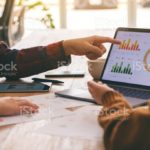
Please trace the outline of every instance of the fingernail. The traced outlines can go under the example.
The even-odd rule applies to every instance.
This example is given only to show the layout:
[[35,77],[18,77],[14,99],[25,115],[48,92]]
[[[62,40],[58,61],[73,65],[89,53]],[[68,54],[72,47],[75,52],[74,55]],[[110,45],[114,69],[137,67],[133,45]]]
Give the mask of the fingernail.
[[32,111],[33,113],[37,113],[38,111],[38,109],[33,109]]
[[35,104],[33,105],[38,108],[39,108],[39,106]]

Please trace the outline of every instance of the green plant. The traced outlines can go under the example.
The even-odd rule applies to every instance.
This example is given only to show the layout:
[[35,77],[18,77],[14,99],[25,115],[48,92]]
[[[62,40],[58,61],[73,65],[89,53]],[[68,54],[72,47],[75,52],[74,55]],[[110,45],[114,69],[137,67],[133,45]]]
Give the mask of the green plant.
[[44,14],[44,16],[40,19],[43,24],[44,22],[44,25],[48,28],[55,28],[54,22],[51,14],[49,11],[49,8],[40,0],[39,0],[35,2],[31,3],[30,0],[18,0],[17,5],[18,6],[24,5],[25,1],[26,3],[27,10],[31,10],[35,8],[40,6],[41,8],[41,10]]

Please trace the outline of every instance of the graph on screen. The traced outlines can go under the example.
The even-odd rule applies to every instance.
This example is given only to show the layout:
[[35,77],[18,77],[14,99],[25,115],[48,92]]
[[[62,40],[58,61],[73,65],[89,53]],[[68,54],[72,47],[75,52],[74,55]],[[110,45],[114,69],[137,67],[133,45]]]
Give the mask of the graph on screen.
[[148,61],[149,60],[150,52],[150,48],[147,52],[146,50],[146,53],[145,53],[143,61],[145,69],[146,69],[146,71],[150,72],[150,65]]
[[140,51],[139,44],[137,40],[136,41],[132,43],[131,39],[127,39],[129,40],[125,40],[120,44],[119,48],[120,50],[133,51]]
[[102,78],[105,81],[110,81],[124,83],[134,84],[138,85],[142,85],[150,87],[150,32],[137,32],[133,31],[129,32],[125,31],[119,31],[116,35],[116,39],[122,40],[120,45],[113,45],[113,46],[108,56]]
[[133,73],[132,72],[131,65],[129,64],[125,67],[124,63],[123,62],[119,63],[121,64],[117,63],[116,64],[112,66],[111,72],[114,73],[118,73],[123,74],[132,75]]

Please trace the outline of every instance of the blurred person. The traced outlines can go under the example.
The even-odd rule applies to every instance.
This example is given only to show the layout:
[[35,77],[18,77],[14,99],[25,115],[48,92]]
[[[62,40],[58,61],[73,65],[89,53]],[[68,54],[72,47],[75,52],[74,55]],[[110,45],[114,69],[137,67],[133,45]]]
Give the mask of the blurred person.
[[97,103],[102,105],[103,107],[101,111],[100,112],[98,119],[99,123],[104,130],[104,145],[106,150],[150,150],[150,141],[149,143],[150,134],[149,130],[150,126],[150,103],[148,108],[142,107],[132,108],[127,101],[125,97],[118,92],[104,84],[100,83],[97,83],[93,81],[89,81],[91,82],[88,82],[88,87],[91,94]]

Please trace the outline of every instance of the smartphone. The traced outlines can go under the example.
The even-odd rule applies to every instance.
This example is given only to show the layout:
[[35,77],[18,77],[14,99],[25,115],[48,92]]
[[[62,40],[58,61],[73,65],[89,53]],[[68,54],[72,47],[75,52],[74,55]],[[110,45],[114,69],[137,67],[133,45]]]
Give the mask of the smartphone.
[[57,72],[51,71],[53,72],[50,72],[46,74],[45,73],[45,77],[52,77],[50,78],[55,77],[53,78],[62,77],[84,77],[85,76],[85,72],[83,71],[61,71]]

